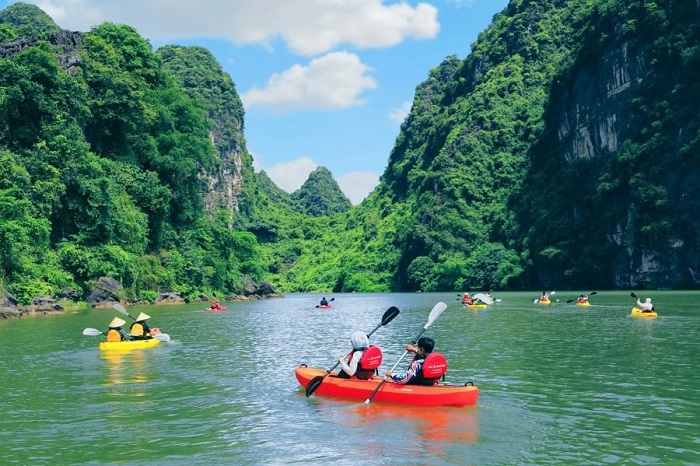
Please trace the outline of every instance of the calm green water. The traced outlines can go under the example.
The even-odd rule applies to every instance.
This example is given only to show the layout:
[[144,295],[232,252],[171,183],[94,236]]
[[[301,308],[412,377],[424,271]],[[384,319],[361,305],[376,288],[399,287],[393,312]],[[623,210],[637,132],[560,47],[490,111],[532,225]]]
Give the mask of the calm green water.
[[[320,295],[289,295],[284,299],[229,304],[227,313],[205,313],[202,305],[160,306],[128,309],[133,316],[143,309],[152,316],[151,323],[171,335],[173,343],[117,356],[101,354],[97,347],[101,337],[82,336],[85,326],[104,329],[116,312],[103,310],[0,322],[0,465],[127,464],[198,465],[322,464],[433,465],[700,464],[700,292],[652,292],[659,319],[629,318],[633,301],[626,292],[598,292],[588,309],[564,303],[578,293],[556,292],[552,306],[533,305],[540,292],[495,294],[503,301],[485,310],[464,310],[455,293],[423,294],[336,294],[332,310],[316,310]],[[422,329],[434,304],[442,300],[450,306],[426,333],[449,360],[449,382],[474,381],[481,391],[477,406],[465,408],[425,409],[305,397],[292,372],[298,364],[328,368],[349,349],[349,335],[355,330],[372,330],[390,306],[397,306],[402,314],[371,337],[385,351],[382,373],[395,363],[406,344]]]

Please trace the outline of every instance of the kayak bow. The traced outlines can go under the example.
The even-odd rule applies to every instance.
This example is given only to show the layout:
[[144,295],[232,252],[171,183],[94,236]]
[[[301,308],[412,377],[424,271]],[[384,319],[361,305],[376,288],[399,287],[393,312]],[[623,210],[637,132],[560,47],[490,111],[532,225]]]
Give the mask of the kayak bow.
[[654,318],[658,317],[658,316],[657,312],[653,311],[649,312],[644,312],[640,309],[635,307],[631,309],[631,316],[633,317],[650,318]]

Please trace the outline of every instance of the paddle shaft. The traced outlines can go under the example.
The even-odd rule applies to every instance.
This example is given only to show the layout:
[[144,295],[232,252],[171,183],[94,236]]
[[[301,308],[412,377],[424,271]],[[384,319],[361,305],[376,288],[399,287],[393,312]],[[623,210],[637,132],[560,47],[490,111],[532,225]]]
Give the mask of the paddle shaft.
[[[375,389],[365,401],[365,405],[366,404],[370,403],[372,399],[375,395],[381,388],[388,379],[386,376],[378,385]],[[399,359],[392,367],[389,372],[393,372],[398,365],[403,359],[409,351],[405,350],[401,357]],[[414,339],[411,343],[415,345],[425,331],[429,327],[426,325]]]

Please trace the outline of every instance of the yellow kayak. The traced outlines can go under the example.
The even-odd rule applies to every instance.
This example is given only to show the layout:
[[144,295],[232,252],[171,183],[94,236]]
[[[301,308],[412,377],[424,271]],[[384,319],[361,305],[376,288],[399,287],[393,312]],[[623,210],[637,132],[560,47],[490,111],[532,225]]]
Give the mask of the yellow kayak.
[[159,344],[160,340],[153,338],[152,339],[140,340],[136,340],[113,342],[99,342],[99,350],[128,351],[136,349],[141,349],[153,347]]
[[543,305],[547,305],[551,304],[551,301],[549,300],[545,301],[541,300],[540,299],[539,304]]
[[576,305],[579,306],[585,307],[586,306],[590,306],[590,304],[587,300],[586,302],[577,302]]
[[657,312],[653,311],[649,312],[642,312],[642,310],[638,308],[634,307],[631,311],[631,316],[633,317],[650,318],[654,318],[658,317],[658,316]]
[[486,304],[465,304],[465,307],[472,309],[484,309],[488,307],[488,305]]

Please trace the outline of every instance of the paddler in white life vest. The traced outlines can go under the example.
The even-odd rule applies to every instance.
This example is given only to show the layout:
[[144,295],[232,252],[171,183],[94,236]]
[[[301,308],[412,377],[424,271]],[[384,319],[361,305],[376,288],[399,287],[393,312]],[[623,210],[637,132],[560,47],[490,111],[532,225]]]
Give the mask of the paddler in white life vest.
[[129,333],[132,339],[138,340],[142,340],[149,339],[153,338],[151,334],[151,330],[147,324],[146,325],[146,320],[150,319],[150,316],[142,312],[141,312],[130,326]]
[[368,336],[363,331],[356,331],[351,336],[350,341],[353,348],[349,354],[347,362],[344,357],[340,357],[338,361],[343,369],[338,372],[338,377],[343,378],[352,378],[353,376],[359,379],[368,380],[374,375],[382,360],[382,355],[381,351],[378,347],[369,344]]
[[637,303],[637,305],[643,313],[649,313],[654,311],[654,307],[652,303],[651,298],[646,298],[645,302],[642,303],[638,298]]
[[129,340],[133,339],[121,328],[126,322],[116,316],[109,324],[109,328],[106,337],[106,342],[116,342]]

